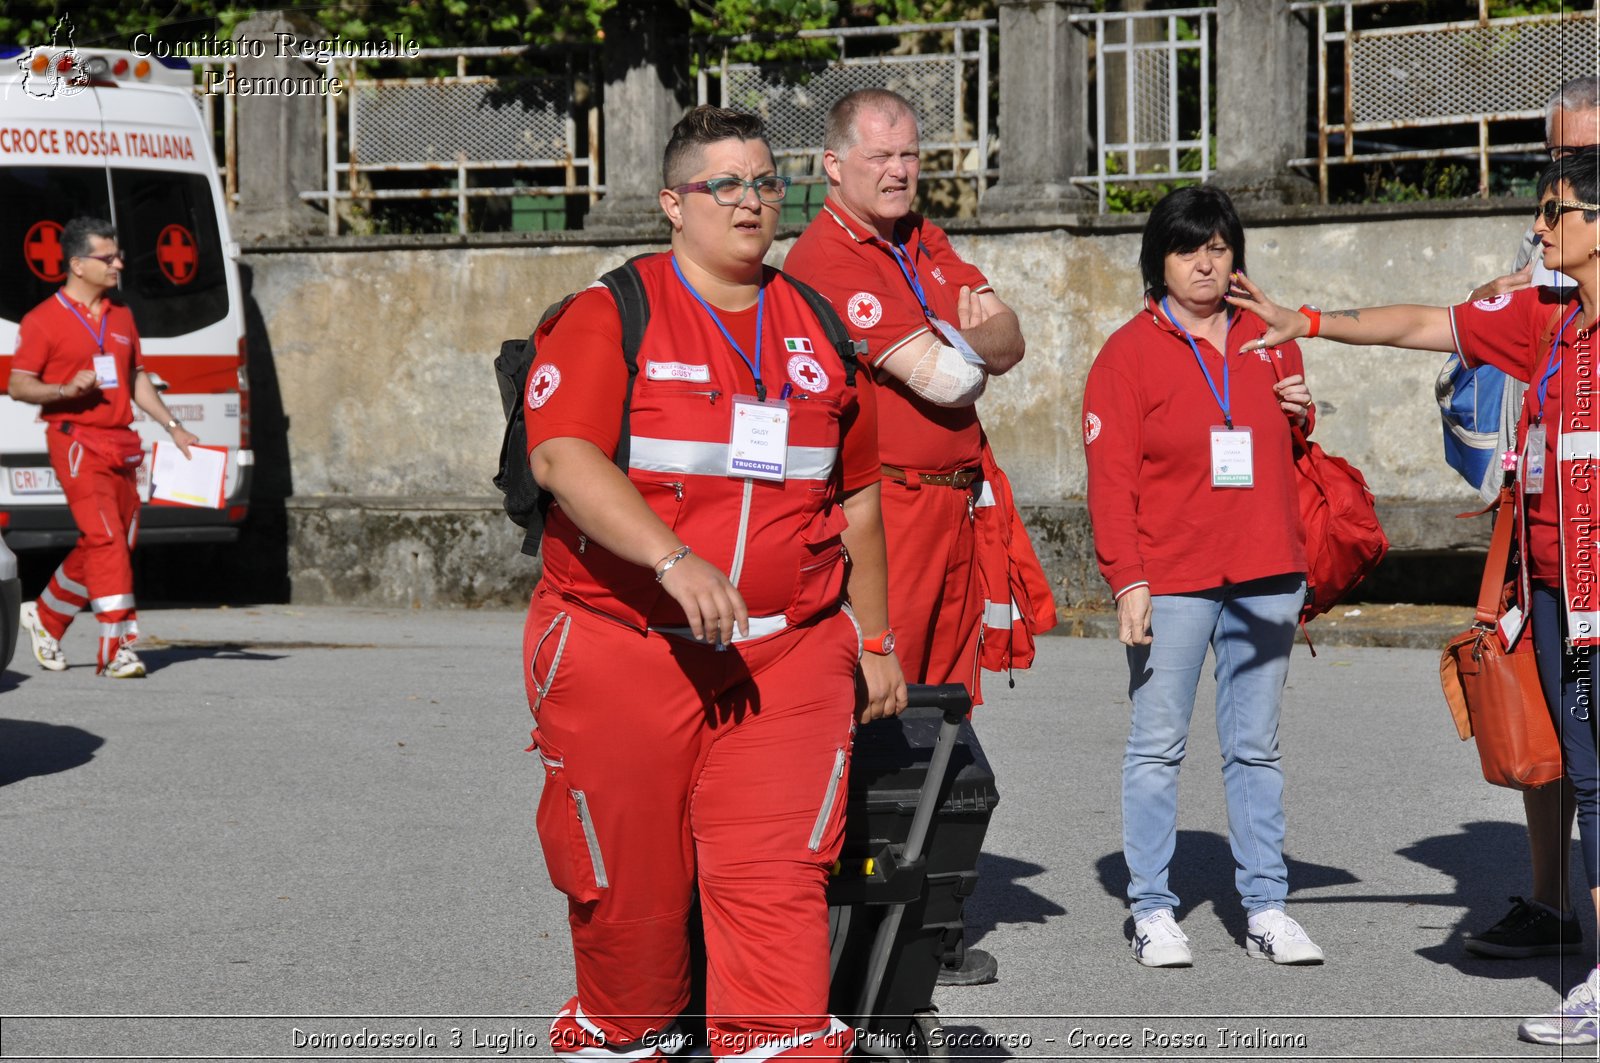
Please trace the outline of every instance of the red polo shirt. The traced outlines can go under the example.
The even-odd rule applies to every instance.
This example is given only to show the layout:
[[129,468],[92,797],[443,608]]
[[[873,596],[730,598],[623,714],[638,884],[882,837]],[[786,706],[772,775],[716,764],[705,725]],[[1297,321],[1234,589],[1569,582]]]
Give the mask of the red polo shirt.
[[[1560,291],[1542,287],[1533,287],[1487,299],[1464,303],[1451,309],[1452,325],[1459,354],[1468,366],[1491,364],[1516,379],[1530,384],[1523,409],[1528,416],[1538,412],[1546,429],[1545,491],[1523,496],[1531,576],[1541,582],[1560,587],[1562,580],[1562,563],[1559,538],[1558,447],[1564,404],[1563,386],[1569,389],[1577,387],[1577,375],[1556,371],[1549,379],[1542,405],[1538,385],[1554,360],[1570,360],[1573,343],[1579,339],[1576,320],[1566,320],[1579,305],[1576,299],[1565,299]],[[1527,417],[1519,424],[1518,447],[1525,445]],[[1554,333],[1564,320],[1567,324],[1558,338]]]
[[[947,324],[957,327],[959,290],[964,285],[979,293],[993,290],[983,274],[956,254],[942,229],[914,213],[900,220],[895,229],[893,247],[852,216],[831,196],[785,257],[783,270],[818,290],[837,308],[853,336],[868,343],[870,364],[877,366],[903,345],[929,332],[924,306]],[[920,472],[937,473],[978,466],[981,430],[975,406],[952,408],[937,406],[914,395],[905,384],[877,372],[872,374],[878,393],[879,444],[883,462]]]
[[[1240,352],[1241,345],[1264,334],[1265,324],[1252,313],[1235,311],[1226,341],[1233,425],[1252,430],[1253,487],[1213,487],[1210,430],[1224,423],[1222,411],[1185,337],[1147,300],[1145,309],[1109,337],[1089,371],[1084,402],[1084,435],[1088,477],[1088,502],[1100,570],[1115,595],[1146,582],[1154,595],[1193,592],[1306,569],[1289,423],[1272,388],[1278,378],[1271,360],[1278,360],[1283,377],[1304,372],[1301,353],[1293,343],[1261,352]],[[1223,355],[1198,336],[1195,342],[1219,394],[1223,392]]]
[[95,369],[94,358],[102,352],[99,337],[103,325],[104,353],[116,359],[118,387],[99,387],[79,397],[43,404],[42,419],[51,423],[66,421],[93,427],[120,428],[132,424],[132,391],[135,374],[143,369],[138,335],[130,309],[102,297],[100,316],[91,317],[86,306],[69,298],[62,289],[23,316],[11,371],[35,376],[47,384],[64,384],[82,369]]

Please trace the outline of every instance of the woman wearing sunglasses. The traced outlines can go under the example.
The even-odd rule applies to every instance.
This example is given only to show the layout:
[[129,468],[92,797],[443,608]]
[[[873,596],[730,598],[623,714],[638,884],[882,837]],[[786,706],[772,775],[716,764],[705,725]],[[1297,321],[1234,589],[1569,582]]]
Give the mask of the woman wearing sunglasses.
[[[1600,761],[1596,741],[1596,684],[1600,639],[1600,516],[1600,414],[1596,413],[1597,319],[1600,315],[1600,149],[1586,148],[1556,160],[1540,177],[1534,231],[1540,242],[1544,265],[1576,280],[1576,294],[1534,287],[1448,308],[1406,304],[1323,313],[1307,305],[1297,312],[1275,305],[1248,279],[1236,274],[1228,302],[1256,313],[1271,326],[1255,347],[1318,336],[1346,343],[1459,353],[1467,364],[1491,364],[1529,385],[1517,433],[1518,449],[1506,462],[1515,467],[1517,513],[1500,517],[1517,519],[1521,565],[1518,607],[1532,639],[1544,692],[1561,739],[1565,768],[1575,793],[1583,861],[1593,901],[1600,912]],[[1524,1020],[1518,1035],[1536,1043],[1575,1045],[1596,1043],[1600,970],[1588,971],[1554,1012]]]

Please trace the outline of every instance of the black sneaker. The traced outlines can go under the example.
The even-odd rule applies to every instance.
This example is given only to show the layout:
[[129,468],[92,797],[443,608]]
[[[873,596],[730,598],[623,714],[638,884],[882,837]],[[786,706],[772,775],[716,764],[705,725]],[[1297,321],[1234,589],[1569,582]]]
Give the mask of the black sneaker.
[[1512,910],[1497,923],[1481,933],[1467,936],[1463,945],[1467,951],[1483,957],[1517,959],[1576,952],[1582,947],[1582,929],[1575,916],[1559,917],[1543,906],[1531,903],[1518,896],[1512,896]]

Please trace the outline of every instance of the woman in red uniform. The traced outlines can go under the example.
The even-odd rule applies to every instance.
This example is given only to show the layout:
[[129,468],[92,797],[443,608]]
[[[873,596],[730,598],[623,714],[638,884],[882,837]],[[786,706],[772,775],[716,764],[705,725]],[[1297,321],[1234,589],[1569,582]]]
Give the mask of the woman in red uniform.
[[[1597,361],[1592,333],[1600,313],[1600,150],[1588,147],[1555,161],[1540,177],[1534,231],[1542,245],[1543,265],[1577,280],[1577,295],[1536,286],[1449,308],[1403,305],[1324,312],[1307,305],[1297,312],[1275,305],[1251,282],[1238,276],[1229,302],[1257,313],[1272,326],[1258,343],[1281,343],[1303,335],[1348,343],[1459,353],[1466,365],[1491,364],[1529,385],[1519,426],[1515,456],[1517,512],[1499,519],[1516,519],[1521,561],[1518,607],[1531,633],[1544,693],[1561,739],[1565,770],[1574,790],[1583,860],[1596,910],[1600,913],[1600,755],[1597,751],[1594,685],[1600,630],[1600,561],[1596,557],[1597,464],[1600,460],[1600,420],[1594,408]],[[1588,971],[1554,1012],[1524,1020],[1518,1035],[1535,1043],[1575,1045],[1596,1043],[1600,970]]]
[[[874,410],[796,287],[764,264],[786,189],[756,117],[702,106],[678,123],[666,150],[661,205],[672,227],[671,252],[635,261],[650,309],[630,397],[616,306],[604,286],[579,294],[541,337],[525,400],[532,471],[554,498],[543,540],[543,575],[530,608],[523,650],[536,749],[545,773],[537,824],[550,879],[568,898],[578,986],[551,1030],[557,1055],[583,1059],[650,1060],[682,1044],[673,1023],[689,995],[687,916],[697,887],[704,922],[711,1052],[720,1059],[844,1058],[852,1033],[828,1013],[829,949],[825,886],[843,837],[844,780],[854,730],[858,668],[865,675],[862,720],[903,710],[907,691],[894,655],[862,654],[861,633],[889,628]],[[615,464],[623,409],[628,409],[628,471]]]
[[1089,507],[1099,565],[1116,598],[1120,639],[1127,647],[1133,717],[1123,763],[1124,852],[1130,876],[1134,958],[1147,967],[1189,966],[1193,957],[1175,916],[1178,900],[1167,879],[1176,844],[1177,788],[1200,671],[1210,647],[1216,655],[1216,717],[1237,886],[1248,917],[1247,954],[1289,964],[1322,963],[1323,953],[1284,909],[1287,892],[1278,718],[1298,613],[1304,600],[1306,567],[1293,470],[1290,419],[1306,424],[1311,412],[1298,349],[1290,344],[1256,354],[1242,350],[1266,328],[1253,313],[1232,313],[1224,301],[1230,272],[1244,267],[1243,228],[1225,192],[1197,186],[1174,192],[1156,205],[1146,225],[1140,260],[1147,296],[1141,312],[1110,337],[1089,372],[1084,404]]

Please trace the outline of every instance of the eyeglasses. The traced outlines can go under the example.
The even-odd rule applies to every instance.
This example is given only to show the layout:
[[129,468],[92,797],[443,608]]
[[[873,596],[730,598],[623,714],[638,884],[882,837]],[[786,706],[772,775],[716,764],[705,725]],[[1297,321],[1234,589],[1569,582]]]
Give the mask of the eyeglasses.
[[1543,202],[1537,207],[1535,212],[1536,220],[1542,216],[1547,228],[1553,229],[1563,214],[1574,210],[1600,211],[1600,204],[1551,199]]
[[703,192],[709,193],[717,204],[725,206],[735,206],[743,202],[747,189],[753,189],[761,202],[772,204],[780,202],[786,197],[790,182],[787,176],[770,175],[748,180],[733,177],[722,177],[680,185],[671,190],[676,193]]
[[109,266],[112,262],[124,259],[122,253],[119,251],[108,254],[98,255],[88,255],[74,256],[77,257],[91,259],[101,262]]
[[1547,149],[1549,156],[1552,161],[1558,161],[1576,154],[1579,148],[1563,145],[1549,146]]

